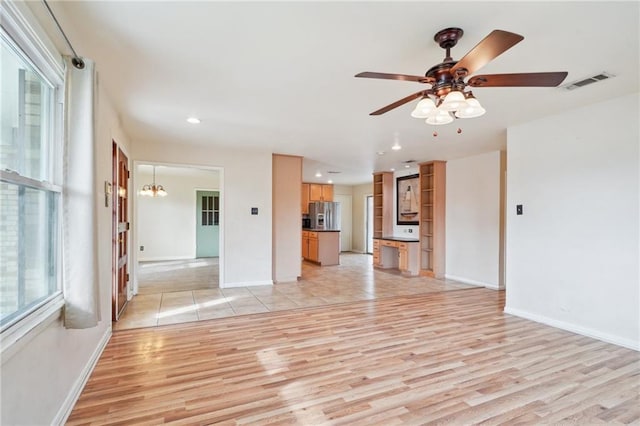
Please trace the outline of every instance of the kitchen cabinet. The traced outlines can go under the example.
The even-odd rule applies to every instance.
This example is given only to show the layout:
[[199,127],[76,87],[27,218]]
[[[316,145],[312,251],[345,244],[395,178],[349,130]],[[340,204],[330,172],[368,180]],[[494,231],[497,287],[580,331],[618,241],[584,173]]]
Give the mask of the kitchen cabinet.
[[319,184],[309,183],[309,202],[320,201],[333,201],[333,185],[329,184]]
[[307,183],[302,183],[301,200],[302,215],[303,214],[308,214],[309,212],[309,193],[310,191],[309,186],[311,186]]
[[303,231],[302,234],[302,258],[305,259],[309,258],[309,232],[307,231]]
[[335,265],[339,265],[340,243],[340,231],[302,231],[302,256],[304,260],[310,261],[318,264],[322,266]]
[[308,257],[307,259],[314,262],[319,262],[319,251],[318,232],[310,232],[309,239]]

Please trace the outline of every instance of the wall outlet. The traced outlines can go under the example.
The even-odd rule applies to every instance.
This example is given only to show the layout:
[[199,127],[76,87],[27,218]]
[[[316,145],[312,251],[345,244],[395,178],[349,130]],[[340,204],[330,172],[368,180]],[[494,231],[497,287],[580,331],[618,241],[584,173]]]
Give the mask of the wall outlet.
[[410,228],[409,230],[408,228],[408,233],[412,233],[413,231],[414,230]]
[[139,248],[140,251],[144,251],[144,245],[141,245]]

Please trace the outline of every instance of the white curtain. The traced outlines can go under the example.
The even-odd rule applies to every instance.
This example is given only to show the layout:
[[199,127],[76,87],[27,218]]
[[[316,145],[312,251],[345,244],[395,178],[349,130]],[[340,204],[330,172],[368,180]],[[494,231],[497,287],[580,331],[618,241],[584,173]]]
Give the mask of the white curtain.
[[65,58],[66,63],[65,94],[65,149],[63,169],[64,177],[63,202],[63,252],[64,266],[63,279],[65,304],[64,315],[64,327],[78,329],[95,327],[100,319],[96,228],[95,177],[95,133],[94,129],[95,67],[92,61],[84,59],[85,67],[79,70],[73,66],[70,58]]

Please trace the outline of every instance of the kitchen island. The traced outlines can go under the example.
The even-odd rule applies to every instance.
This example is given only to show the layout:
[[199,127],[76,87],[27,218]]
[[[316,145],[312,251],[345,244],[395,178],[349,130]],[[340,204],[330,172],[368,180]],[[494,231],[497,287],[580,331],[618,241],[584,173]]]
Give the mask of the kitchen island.
[[316,263],[322,266],[339,265],[340,243],[340,231],[336,230],[323,230],[302,228],[302,259]]

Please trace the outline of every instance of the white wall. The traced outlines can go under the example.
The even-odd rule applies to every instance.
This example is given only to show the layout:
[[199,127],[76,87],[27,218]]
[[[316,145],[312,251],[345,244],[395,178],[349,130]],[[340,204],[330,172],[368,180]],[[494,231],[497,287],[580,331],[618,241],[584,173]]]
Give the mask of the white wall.
[[[136,167],[135,181],[136,187],[131,190],[135,197],[137,212],[137,226],[133,229],[138,232],[137,244],[134,248],[138,253],[138,261],[182,259],[191,259],[196,257],[196,190],[208,189],[213,190],[219,190],[219,174],[218,170],[183,169],[183,173],[175,174],[181,170],[156,166],[156,183],[163,185],[169,195],[165,197],[148,197],[139,195],[139,191],[142,185],[152,183],[153,175],[147,171],[140,171],[140,167]],[[140,246],[144,246],[144,251],[139,250]]]
[[[218,167],[222,170],[221,175],[221,225],[220,234],[222,263],[220,269],[221,280],[220,287],[272,284],[272,154],[266,151],[225,149],[207,146],[190,146],[177,143],[161,144],[154,141],[135,140],[132,144],[132,158],[138,162],[161,163],[165,164]],[[251,207],[258,207],[259,215],[251,215]],[[140,246],[135,240],[134,247]]]
[[[57,316],[29,334],[3,354],[0,376],[1,396],[0,425],[41,425],[59,423],[69,414],[86,378],[111,333],[111,208],[104,207],[104,181],[111,181],[111,161],[112,139],[117,141],[126,151],[129,144],[107,94],[99,87],[96,123],[96,178],[95,201],[97,206],[97,225],[100,305],[102,318],[97,327],[83,330],[66,330]],[[23,4],[16,4],[25,14],[30,15]],[[35,18],[30,17],[29,22],[36,25]]]
[[479,155],[448,161],[446,165],[446,277],[471,284],[495,288],[499,288],[500,246],[500,165],[501,155],[500,150]]
[[[508,129],[507,230],[506,312],[640,350],[639,249],[639,165],[638,92]],[[516,204],[523,204],[524,215],[515,214]]]

